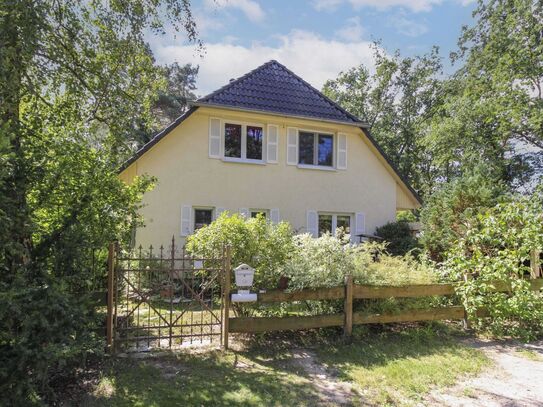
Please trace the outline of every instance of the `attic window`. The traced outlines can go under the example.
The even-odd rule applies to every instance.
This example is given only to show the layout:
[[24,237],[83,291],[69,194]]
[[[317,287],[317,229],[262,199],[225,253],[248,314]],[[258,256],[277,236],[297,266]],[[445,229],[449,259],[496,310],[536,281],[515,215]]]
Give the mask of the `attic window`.
[[298,164],[305,165],[324,166],[329,167],[333,167],[334,143],[334,137],[330,134],[324,134],[301,131],[299,133],[299,151]]
[[253,161],[262,161],[263,157],[263,140],[264,134],[262,126],[239,124],[229,123],[225,123],[224,132],[224,154],[225,158]]

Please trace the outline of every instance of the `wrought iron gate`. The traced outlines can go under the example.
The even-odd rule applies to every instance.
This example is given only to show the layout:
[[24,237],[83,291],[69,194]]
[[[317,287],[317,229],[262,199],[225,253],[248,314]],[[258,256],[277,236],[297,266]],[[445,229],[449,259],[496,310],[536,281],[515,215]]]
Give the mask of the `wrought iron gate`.
[[112,264],[113,278],[111,282],[113,297],[110,301],[113,305],[111,311],[112,339],[115,349],[127,351],[142,351],[158,348],[175,348],[196,343],[205,344],[221,343],[223,327],[223,281],[226,269],[228,271],[226,248],[217,258],[197,258],[188,254],[184,247],[178,248],[172,238],[171,247],[154,249],[151,245],[146,251],[141,247],[126,252],[116,247]]

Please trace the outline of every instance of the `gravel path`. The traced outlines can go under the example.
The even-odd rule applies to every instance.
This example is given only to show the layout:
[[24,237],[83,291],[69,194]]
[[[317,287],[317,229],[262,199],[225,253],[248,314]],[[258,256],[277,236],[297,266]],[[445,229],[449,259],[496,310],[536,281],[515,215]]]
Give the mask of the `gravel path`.
[[510,407],[517,406],[528,407],[543,406],[543,341],[525,345],[518,344],[477,341],[470,341],[468,345],[479,348],[487,354],[494,362],[494,366],[479,376],[459,383],[450,388],[432,392],[427,399],[425,404],[454,407]]

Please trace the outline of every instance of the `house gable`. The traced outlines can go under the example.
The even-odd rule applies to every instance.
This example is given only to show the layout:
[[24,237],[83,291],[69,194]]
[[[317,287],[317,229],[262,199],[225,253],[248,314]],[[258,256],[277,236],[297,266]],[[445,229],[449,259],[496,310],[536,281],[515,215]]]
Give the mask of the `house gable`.
[[[421,200],[413,189],[394,166],[370,134],[365,124],[333,102],[276,61],[270,61],[227,85],[215,92],[196,101],[191,108],[139,150],[121,167],[120,172],[128,172],[129,167],[171,133],[180,134],[176,131],[187,120],[197,112],[216,116],[219,121],[223,118],[252,121],[264,118],[261,122],[265,124],[265,132],[278,131],[280,123],[291,123],[290,127],[323,129],[335,134],[335,148],[341,148],[341,133],[354,133],[359,135],[373,153],[396,181],[398,193],[402,196],[396,199],[400,209],[414,208],[419,207]],[[284,147],[276,144],[278,151],[275,157],[265,153],[264,162],[289,164],[288,157],[282,156]],[[211,154],[211,138],[210,141],[209,158],[225,159],[218,150]],[[343,169],[339,161],[334,164],[334,169]],[[362,159],[351,154],[349,160]],[[206,126],[212,127],[210,121]],[[284,143],[288,144],[288,136]],[[205,133],[209,135],[210,129]],[[347,155],[345,150],[345,161]]]

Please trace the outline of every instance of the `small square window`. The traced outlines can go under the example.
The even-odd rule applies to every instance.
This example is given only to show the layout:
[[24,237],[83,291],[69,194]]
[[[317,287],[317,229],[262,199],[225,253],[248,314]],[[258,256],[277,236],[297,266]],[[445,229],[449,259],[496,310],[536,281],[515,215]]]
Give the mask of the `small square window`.
[[211,224],[212,220],[212,209],[194,209],[194,229],[195,231],[203,227],[204,226]]

